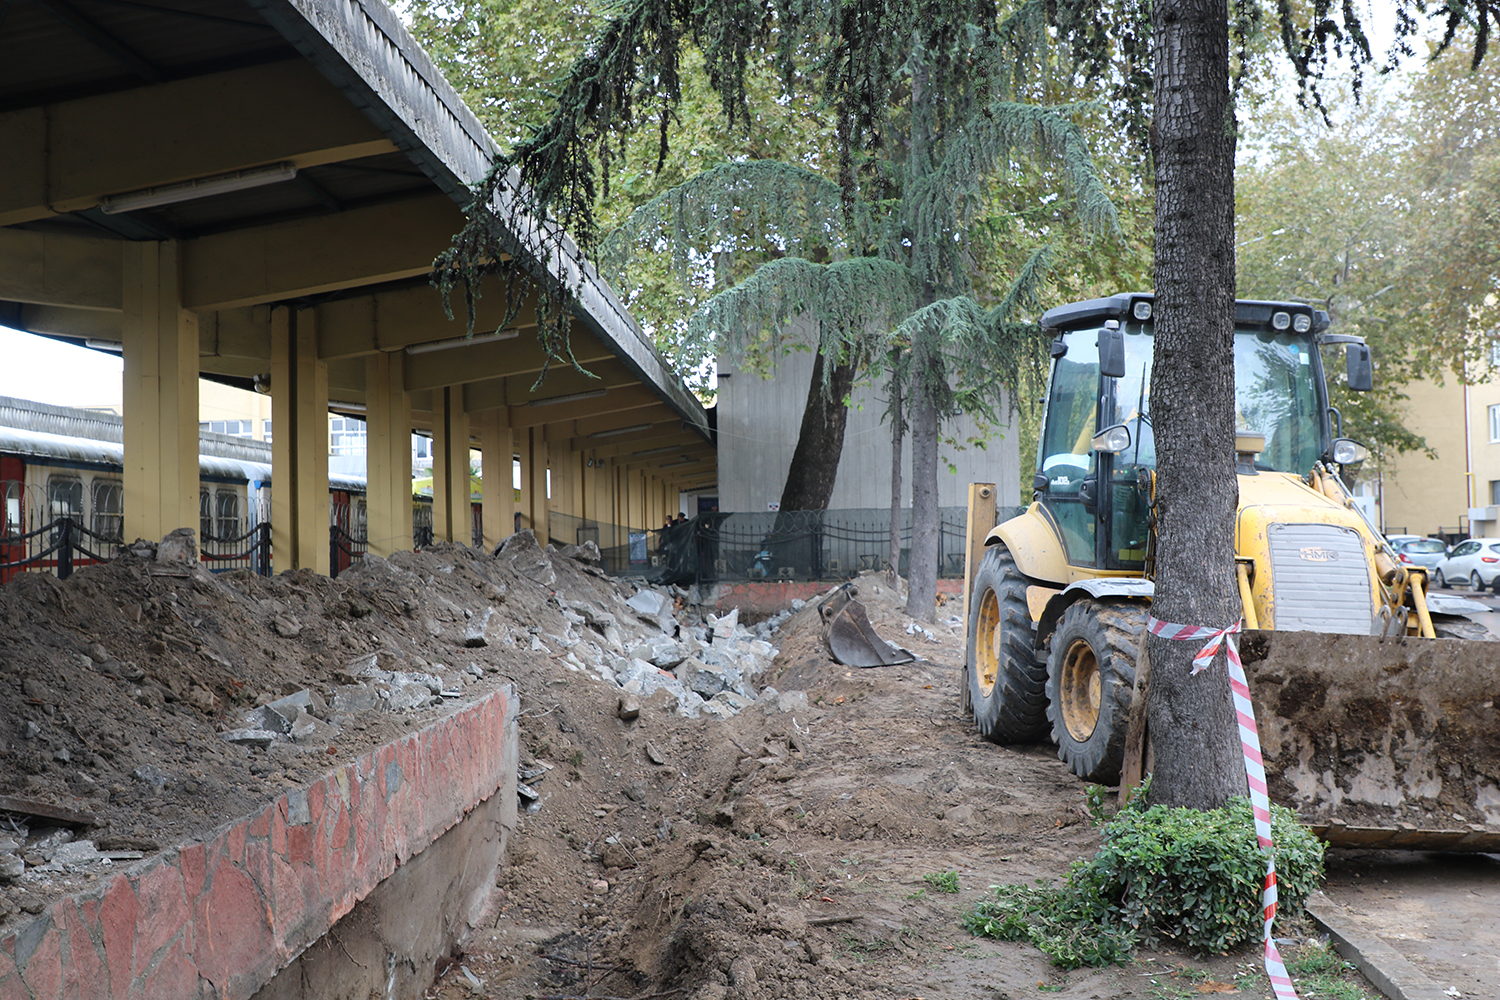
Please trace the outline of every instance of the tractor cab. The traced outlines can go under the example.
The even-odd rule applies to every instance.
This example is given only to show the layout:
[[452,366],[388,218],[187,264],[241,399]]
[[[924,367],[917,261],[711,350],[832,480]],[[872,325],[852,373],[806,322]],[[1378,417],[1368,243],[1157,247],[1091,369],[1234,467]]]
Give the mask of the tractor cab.
[[[1055,524],[1070,566],[1150,576],[1148,510],[1156,459],[1150,390],[1153,349],[1153,297],[1149,294],[1124,294],[1057,307],[1044,315],[1042,325],[1055,333],[1050,352],[1054,358],[1033,485],[1035,496]],[[1304,477],[1320,459],[1333,459],[1335,413],[1329,406],[1318,345],[1330,342],[1350,342],[1351,386],[1368,385],[1369,350],[1354,337],[1327,337],[1328,314],[1294,303],[1237,301],[1234,342],[1236,431],[1241,473],[1282,472]]]

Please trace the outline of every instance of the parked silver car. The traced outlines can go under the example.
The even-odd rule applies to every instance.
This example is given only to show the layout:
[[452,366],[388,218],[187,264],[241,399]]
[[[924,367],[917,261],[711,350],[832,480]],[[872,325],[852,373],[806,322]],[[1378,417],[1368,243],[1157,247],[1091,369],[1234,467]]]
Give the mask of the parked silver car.
[[1476,591],[1493,588],[1500,573],[1500,539],[1469,539],[1455,545],[1447,557],[1438,564],[1432,575],[1433,588],[1441,588],[1451,584],[1467,582],[1471,590]]
[[1449,553],[1449,547],[1440,539],[1428,538],[1417,538],[1399,542],[1393,546],[1400,562],[1404,564],[1425,567],[1430,578],[1438,565],[1446,559]]

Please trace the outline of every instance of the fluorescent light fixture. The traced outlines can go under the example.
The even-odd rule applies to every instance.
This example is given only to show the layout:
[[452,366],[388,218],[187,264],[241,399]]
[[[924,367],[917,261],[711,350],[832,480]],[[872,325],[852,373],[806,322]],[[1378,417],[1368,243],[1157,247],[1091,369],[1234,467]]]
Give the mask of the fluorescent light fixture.
[[644,424],[608,430],[594,433],[588,436],[590,439],[605,438],[647,431],[651,429],[654,425],[650,424]]
[[692,458],[685,457],[677,462],[661,465],[656,468],[660,469],[665,469],[700,463],[702,459]]
[[406,346],[405,351],[406,355],[415,355],[515,339],[519,337],[521,331],[512,329],[486,334],[476,335],[472,337],[459,337]]
[[554,405],[603,397],[607,392],[606,388],[530,401],[526,404],[531,407],[536,407]]
[[89,348],[117,353],[123,353],[123,343],[112,341],[93,338],[89,338],[85,340],[85,345]]
[[633,452],[631,457],[643,457],[674,452],[678,452],[682,449],[680,445],[669,446],[652,449]]
[[362,414],[367,412],[367,408],[366,404],[342,401],[330,400],[328,406],[330,411],[343,411]]
[[104,214],[117,214],[172,204],[289,181],[296,176],[297,168],[293,163],[285,162],[268,166],[249,169],[104,197],[100,199],[99,208]]

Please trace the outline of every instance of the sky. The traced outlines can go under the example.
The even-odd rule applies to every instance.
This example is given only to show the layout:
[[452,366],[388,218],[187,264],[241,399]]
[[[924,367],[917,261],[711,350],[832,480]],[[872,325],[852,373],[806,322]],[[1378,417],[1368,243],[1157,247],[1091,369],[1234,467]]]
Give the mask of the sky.
[[6,359],[0,366],[0,395],[59,405],[82,407],[120,405],[122,398],[122,361],[119,356],[81,347],[77,347],[0,326],[0,358]]

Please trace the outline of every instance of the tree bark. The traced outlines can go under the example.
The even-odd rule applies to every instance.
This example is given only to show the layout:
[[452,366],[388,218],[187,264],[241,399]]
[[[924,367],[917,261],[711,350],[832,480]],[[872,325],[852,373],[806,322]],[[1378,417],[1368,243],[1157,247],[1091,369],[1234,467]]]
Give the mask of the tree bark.
[[842,450],[848,413],[846,399],[852,389],[857,369],[852,363],[834,363],[825,392],[824,384],[825,357],[816,354],[798,438],[780,500],[780,511],[826,510],[835,484]]
[[891,488],[888,575],[890,586],[895,587],[899,578],[901,546],[900,515],[902,507],[902,464],[903,440],[906,432],[905,403],[897,365],[898,358],[893,360],[891,377],[892,451]]
[[[1157,570],[1153,614],[1160,620],[1196,627],[1223,628],[1241,615],[1234,575],[1234,519],[1238,496],[1233,454],[1234,426],[1233,329],[1234,291],[1233,201],[1234,120],[1228,82],[1228,30],[1224,0],[1157,0],[1152,21],[1155,89],[1151,142],[1156,174],[1155,245],[1155,338],[1151,404],[1157,439]],[[1211,670],[1190,677],[1191,661],[1202,643],[1149,637],[1152,680],[1147,714],[1155,758],[1151,802],[1212,809],[1245,790],[1243,767],[1222,652]]]
[[936,596],[938,533],[937,474],[938,464],[939,414],[927,381],[930,367],[918,345],[914,344],[913,377],[910,395],[911,402],[912,474],[912,516],[911,549],[909,560],[907,614],[920,621],[933,622],[936,618]]

